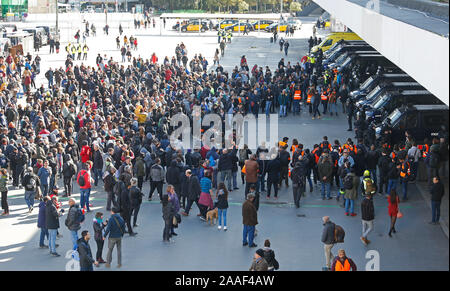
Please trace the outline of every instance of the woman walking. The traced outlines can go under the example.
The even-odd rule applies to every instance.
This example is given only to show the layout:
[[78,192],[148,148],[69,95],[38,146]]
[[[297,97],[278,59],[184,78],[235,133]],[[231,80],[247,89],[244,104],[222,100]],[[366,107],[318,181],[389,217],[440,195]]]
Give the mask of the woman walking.
[[107,262],[102,259],[102,253],[104,244],[103,235],[103,231],[106,226],[108,222],[104,222],[103,219],[103,213],[99,212],[97,212],[94,219],[93,220],[94,238],[97,245],[96,260],[97,262],[101,264],[105,263]]
[[209,209],[213,209],[213,202],[211,197],[212,195],[212,191],[211,172],[209,171],[205,171],[204,173],[204,177],[200,179],[201,192],[200,197],[198,202],[198,206],[200,210],[200,219],[204,221],[206,221],[206,214]]
[[280,269],[279,268],[279,264],[275,257],[275,253],[274,253],[273,249],[269,248],[271,247],[270,239],[266,239],[264,243],[264,249],[263,247],[264,254],[264,258],[266,261],[268,265],[268,271],[272,271]]
[[8,176],[7,169],[1,169],[0,172],[0,184],[1,200],[1,204],[3,211],[4,212],[0,215],[4,216],[9,215],[9,208],[7,199],[8,187],[7,189]]
[[218,209],[218,230],[221,230],[222,226],[222,215],[223,217],[223,227],[224,231],[227,231],[227,210],[229,206],[228,203],[228,192],[224,183],[222,181],[218,186],[218,191],[217,189],[216,195],[217,201],[216,206]]
[[392,189],[389,194],[388,199],[388,212],[391,219],[390,231],[389,232],[389,237],[392,237],[392,232],[396,234],[395,225],[399,211],[398,207],[399,199],[395,189]]

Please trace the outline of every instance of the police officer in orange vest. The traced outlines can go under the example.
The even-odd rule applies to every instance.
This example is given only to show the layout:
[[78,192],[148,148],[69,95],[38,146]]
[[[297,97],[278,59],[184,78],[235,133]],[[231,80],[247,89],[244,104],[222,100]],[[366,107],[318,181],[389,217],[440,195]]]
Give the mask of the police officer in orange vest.
[[357,271],[357,269],[356,265],[353,261],[353,260],[347,257],[345,251],[341,248],[338,252],[338,256],[334,258],[331,270],[334,271]]
[[411,166],[410,164],[403,155],[399,157],[399,161],[401,165],[400,170],[400,183],[402,186],[403,197],[403,201],[407,201],[408,200],[407,195],[407,188],[411,173]]
[[300,86],[296,86],[294,93],[293,102],[293,115],[297,115],[296,114],[300,115],[300,102],[302,98],[302,93],[299,87]]

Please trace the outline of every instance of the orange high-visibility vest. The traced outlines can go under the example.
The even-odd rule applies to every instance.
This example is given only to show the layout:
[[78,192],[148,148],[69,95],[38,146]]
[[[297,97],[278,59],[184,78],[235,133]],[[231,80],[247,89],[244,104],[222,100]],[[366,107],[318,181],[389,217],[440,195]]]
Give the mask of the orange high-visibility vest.
[[295,90],[294,96],[294,100],[301,100],[301,92],[302,91],[298,90],[296,92]]
[[345,261],[343,266],[341,262],[339,259],[336,262],[335,267],[335,271],[349,271],[351,270],[351,266],[347,258]]
[[323,92],[321,96],[321,100],[323,101],[327,101],[328,97],[324,92]]
[[418,145],[418,149],[422,151],[422,157],[425,158],[427,157],[429,150],[429,145],[427,144],[423,145]]
[[243,174],[246,174],[246,169],[245,165],[244,165],[241,171]]
[[292,145],[291,148],[291,152],[294,153],[298,146],[299,145]]
[[316,164],[317,164],[320,158],[318,155],[315,154],[318,152],[319,148],[317,148],[315,149],[311,152],[315,157],[315,160]]
[[311,102],[312,97],[313,95],[312,94],[308,94],[307,97],[307,103],[310,104]]
[[[405,178],[406,176],[410,176],[410,166],[409,162],[406,162],[402,164],[400,175],[401,178]],[[405,169],[405,165],[407,165],[407,169]]]

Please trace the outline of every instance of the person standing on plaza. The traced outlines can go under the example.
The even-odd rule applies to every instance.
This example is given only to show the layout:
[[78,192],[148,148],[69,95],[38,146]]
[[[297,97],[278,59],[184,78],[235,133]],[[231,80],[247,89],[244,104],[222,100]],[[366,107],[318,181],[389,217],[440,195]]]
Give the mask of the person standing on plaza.
[[110,265],[112,261],[112,253],[115,245],[117,247],[118,263],[117,268],[120,268],[122,265],[122,251],[121,253],[122,238],[124,234],[125,223],[123,219],[119,214],[119,210],[114,206],[111,211],[111,216],[106,227],[105,232],[103,236],[103,241],[108,236],[108,246],[107,261],[105,265],[106,268],[110,268]]
[[41,249],[44,248],[49,248],[49,246],[44,244],[45,237],[47,237],[47,240],[49,240],[49,235],[46,223],[46,206],[47,202],[51,199],[47,196],[45,196],[41,202],[39,204],[39,211],[38,216],[37,227],[41,229],[40,235],[39,246]]
[[391,189],[388,198],[388,213],[390,217],[391,221],[390,226],[390,230],[388,234],[390,238],[391,236],[392,238],[392,232],[396,234],[395,225],[399,211],[398,205],[400,201],[400,200],[395,189]]
[[201,186],[199,182],[198,177],[194,175],[192,175],[192,171],[188,169],[185,173],[186,177],[185,188],[187,200],[187,202],[186,206],[184,210],[181,214],[185,216],[188,216],[193,203],[197,203],[201,193]]
[[[345,193],[344,197],[345,199],[345,215],[348,216],[355,216],[357,215],[354,210],[354,207],[355,201],[358,197],[358,190],[360,182],[360,178],[355,174],[355,169],[353,166],[350,170],[350,174],[349,172],[344,179],[344,183]],[[350,187],[350,183],[351,185],[353,187]]]
[[93,265],[98,266],[99,266],[99,262],[92,257],[92,254],[91,249],[89,243],[90,238],[91,238],[90,234],[87,230],[83,230],[81,234],[82,237],[77,241],[80,263],[80,271],[93,271]]
[[285,55],[288,56],[288,50],[290,45],[287,39],[284,44],[284,47]]
[[104,180],[104,189],[107,194],[107,200],[106,209],[107,211],[111,211],[111,204],[113,204],[113,206],[117,206],[116,199],[114,191],[114,187],[117,182],[115,175],[116,170],[114,166],[111,166],[109,169],[108,174],[104,177],[103,182]]
[[338,256],[334,258],[331,270],[334,271],[357,271],[357,269],[356,265],[353,261],[353,260],[347,257],[345,251],[341,248],[338,252]]
[[218,188],[216,194],[216,199],[217,201],[215,206],[218,208],[218,230],[222,230],[222,218],[223,220],[223,230],[227,232],[227,210],[229,206],[228,203],[228,192],[226,187],[224,183],[222,182],[218,184]]
[[27,171],[22,180],[22,185],[24,186],[25,190],[25,200],[27,204],[30,214],[32,211],[34,206],[34,202],[36,195],[36,191],[38,191],[39,187],[39,177],[33,173],[33,168],[28,166]]
[[120,210],[120,215],[124,220],[126,224],[127,228],[127,232],[130,236],[134,236],[138,233],[133,232],[131,224],[131,207],[130,194],[130,190],[127,185],[126,179],[127,175],[124,173],[119,177],[119,181],[116,187],[117,192],[115,193],[117,196],[117,203]]
[[61,256],[56,252],[56,238],[58,230],[60,226],[59,221],[59,217],[62,215],[60,210],[57,209],[57,197],[55,196],[48,200],[45,209],[45,215],[46,227],[49,233],[49,243],[50,255],[57,257]]
[[163,242],[167,243],[170,242],[171,232],[173,224],[173,220],[175,213],[174,205],[170,201],[170,197],[166,194],[162,196],[162,217],[164,221],[163,238]]
[[255,252],[254,256],[251,267],[250,267],[249,271],[267,271],[269,270],[269,266],[267,262],[264,257],[264,251],[263,249],[259,249]]
[[130,220],[132,216],[133,218],[133,227],[137,227],[139,225],[135,222],[137,222],[137,218],[142,202],[142,198],[144,195],[141,191],[137,186],[138,183],[137,178],[132,178],[131,180],[130,197],[131,205]]
[[335,224],[331,221],[329,216],[326,216],[322,218],[324,227],[323,230],[321,240],[324,245],[325,256],[326,260],[326,266],[327,270],[331,270],[331,260],[333,256],[331,250],[333,247],[335,243]]
[[37,175],[40,179],[41,194],[44,196],[48,195],[50,192],[49,186],[50,182],[50,178],[52,174],[52,170],[49,166],[49,162],[46,160],[44,160],[43,165],[41,168],[39,168]]
[[88,213],[89,212],[91,211],[89,207],[89,198],[91,190],[91,180],[92,180],[90,172],[88,169],[89,167],[87,163],[84,163],[81,170],[78,174],[77,178],[77,182],[80,188],[80,204],[81,208],[86,209]]
[[258,223],[256,206],[252,203],[255,198],[255,194],[248,192],[246,201],[242,204],[243,227],[243,246],[249,245],[250,249],[257,246],[254,242],[255,228]]
[[433,184],[430,191],[431,195],[432,218],[430,224],[437,225],[439,225],[440,215],[440,211],[441,203],[442,199],[445,194],[445,189],[444,184],[439,180],[441,179],[437,176],[436,175],[433,179]]
[[333,165],[328,153],[323,153],[320,159],[318,164],[318,168],[319,178],[321,182],[321,190],[322,200],[326,199],[330,200],[332,199],[331,194],[331,185],[333,169]]
[[148,200],[151,201],[153,193],[156,189],[157,189],[160,199],[162,199],[162,190],[164,182],[165,176],[165,171],[163,167],[161,166],[161,162],[160,158],[156,158],[155,163],[151,168],[150,171],[150,191],[149,195]]
[[361,205],[362,227],[362,234],[361,238],[360,238],[363,243],[363,244],[367,245],[371,242],[367,238],[368,234],[373,230],[374,226],[374,220],[375,214],[373,200],[373,194],[369,194],[371,193],[365,195],[365,199],[362,201]]
[[[274,191],[274,196],[276,200],[278,197],[278,185],[280,181],[281,164],[279,159],[278,159],[276,154],[274,153],[271,160],[267,162],[267,167],[264,171],[267,172],[267,199],[270,199],[271,191],[273,185]],[[285,150],[284,152],[289,155]]]
[[245,197],[249,192],[250,186],[256,186],[256,184],[258,180],[258,175],[259,167],[255,153],[250,156],[250,159],[245,161],[244,168],[243,167],[245,174],[246,178],[245,193]]
[[68,203],[69,205],[69,209],[65,223],[66,226],[69,230],[71,234],[72,242],[73,246],[73,250],[76,250],[77,248],[78,235],[78,231],[81,227],[81,223],[84,222],[85,218],[83,213],[79,206],[73,198],[70,198]]
[[305,194],[306,188],[306,178],[308,163],[308,159],[302,155],[298,155],[298,159],[292,161],[296,163],[291,172],[291,177],[293,188],[293,197],[296,208],[300,208],[300,202],[301,196]]
[[264,248],[262,249],[264,252],[264,256],[263,256],[266,261],[268,265],[268,271],[272,271],[280,269],[279,268],[279,264],[275,257],[275,252],[269,247],[271,247],[271,243],[269,239],[266,239],[264,243]]
[[[169,200],[173,207],[174,213],[174,218],[175,216],[177,220],[179,216],[180,204],[178,197],[178,195],[175,190],[175,188],[174,186],[169,184],[167,187],[166,192],[167,190],[167,195],[169,196]],[[170,233],[170,237],[175,236],[177,236],[177,233],[174,232],[174,224],[173,222],[171,228]]]
[[353,131],[353,124],[352,122],[354,114],[355,106],[351,98],[347,98],[346,105],[346,110],[348,122],[348,125],[349,127],[347,131]]
[[103,232],[108,223],[108,221],[103,221],[103,213],[99,212],[97,212],[93,220],[94,238],[95,241],[97,246],[96,259],[100,264],[106,263],[107,262],[103,260],[102,255],[104,244]]
[[212,188],[211,175],[210,171],[205,171],[204,176],[205,177],[202,177],[200,181],[201,191],[200,197],[198,201],[198,206],[200,210],[201,215],[200,218],[201,220],[206,221],[206,217],[207,211],[212,209],[214,208],[212,198]]
[[73,189],[73,177],[75,176],[76,172],[76,166],[74,162],[72,160],[71,155],[67,154],[64,157],[63,169],[62,171],[64,187],[64,196],[62,197],[69,197],[72,195]]

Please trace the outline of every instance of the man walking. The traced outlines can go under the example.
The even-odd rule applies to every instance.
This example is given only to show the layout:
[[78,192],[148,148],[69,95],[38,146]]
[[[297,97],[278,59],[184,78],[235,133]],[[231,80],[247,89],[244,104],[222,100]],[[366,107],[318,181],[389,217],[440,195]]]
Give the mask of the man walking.
[[328,153],[324,153],[320,159],[318,165],[318,172],[321,183],[321,190],[322,200],[325,200],[325,195],[328,200],[331,200],[331,185],[333,169],[333,165],[329,156]]
[[242,207],[243,225],[243,246],[249,245],[250,249],[251,248],[258,246],[253,242],[255,233],[255,228],[258,223],[257,216],[257,212],[256,208],[253,203],[253,201],[255,198],[255,194],[251,192],[247,194],[247,200],[243,203]]
[[367,239],[368,234],[373,230],[374,213],[374,208],[373,199],[372,201],[373,194],[370,193],[365,195],[365,199],[362,201],[361,205],[362,227],[362,234],[361,238],[360,238],[364,245],[368,245],[371,241]]
[[90,234],[87,230],[83,230],[81,234],[82,238],[81,237],[78,241],[77,240],[80,263],[80,271],[93,271],[93,264],[98,267],[99,263],[92,257],[92,254],[90,246],[89,247]]
[[187,199],[187,204],[185,208],[185,211],[181,213],[182,215],[187,216],[188,216],[193,203],[195,202],[197,203],[201,193],[201,187],[197,176],[193,176],[191,170],[187,169],[185,173],[186,177],[185,187],[187,194],[186,193]]
[[335,229],[335,225],[334,223],[330,221],[330,216],[326,216],[322,218],[324,227],[321,240],[324,245],[324,248],[326,260],[326,266],[327,270],[331,270],[331,260],[333,256],[331,249],[333,248],[335,241],[335,235],[334,237]]
[[106,268],[110,268],[110,265],[112,261],[112,252],[115,246],[117,246],[118,263],[117,268],[119,268],[123,265],[121,264],[122,260],[121,247],[122,238],[124,234],[125,223],[121,216],[118,214],[119,210],[114,206],[111,212],[111,216],[106,227],[105,232],[103,239],[105,239],[109,234],[108,241],[108,246],[107,261],[105,265]]
[[34,199],[39,188],[39,177],[33,173],[33,168],[28,166],[27,171],[22,181],[22,185],[24,186],[25,190],[25,200],[29,209],[29,213],[33,212],[34,203]]
[[53,256],[57,257],[61,256],[56,252],[56,240],[57,232],[60,226],[59,223],[59,216],[61,216],[61,214],[59,210],[58,210],[56,206],[57,202],[57,198],[58,197],[54,196],[49,201],[48,199],[45,210],[46,227],[48,231],[49,235],[49,244],[50,254]]
[[285,55],[288,56],[288,50],[290,45],[288,41],[286,40],[285,44],[284,42],[284,47]]
[[87,209],[87,213],[91,211],[89,207],[89,198],[91,190],[91,181],[92,179],[89,171],[88,170],[88,166],[87,164],[83,164],[83,168],[79,173],[77,178],[77,182],[80,188],[80,204],[81,208],[83,208]]

